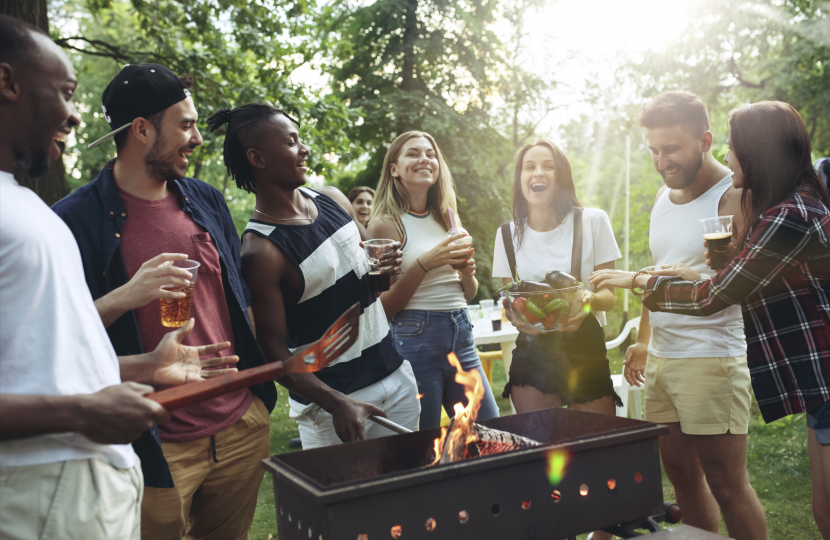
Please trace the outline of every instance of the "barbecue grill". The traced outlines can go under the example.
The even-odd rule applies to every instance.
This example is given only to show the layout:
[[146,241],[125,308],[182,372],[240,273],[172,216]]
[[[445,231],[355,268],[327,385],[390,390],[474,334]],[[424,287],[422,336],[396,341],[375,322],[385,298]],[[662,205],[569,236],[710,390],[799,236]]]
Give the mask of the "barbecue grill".
[[[454,539],[535,539],[556,540],[599,529],[614,528],[615,533],[626,535],[626,531],[661,520],[665,515],[657,439],[670,431],[664,426],[631,419],[558,408],[481,421],[482,425],[516,434],[544,443],[539,447],[430,467],[435,439],[440,436],[440,429],[435,429],[274,456],[262,462],[274,478],[275,502],[280,540],[377,540],[393,538]],[[551,460],[566,464],[559,474],[551,474]]]

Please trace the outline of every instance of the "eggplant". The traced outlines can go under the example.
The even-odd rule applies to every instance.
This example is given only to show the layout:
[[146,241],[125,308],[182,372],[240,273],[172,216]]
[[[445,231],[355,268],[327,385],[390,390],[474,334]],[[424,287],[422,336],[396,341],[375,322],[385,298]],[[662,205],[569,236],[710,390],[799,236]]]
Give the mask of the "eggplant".
[[577,286],[579,282],[574,277],[567,273],[559,271],[550,271],[546,273],[544,281],[547,287],[555,289],[563,289]]
[[526,293],[535,292],[550,292],[551,286],[545,283],[538,282],[532,281],[524,280],[519,283],[518,287],[518,291]]
[[518,286],[516,282],[512,282],[507,285],[504,286],[496,292],[502,293],[500,292],[504,292],[515,293],[519,291]]

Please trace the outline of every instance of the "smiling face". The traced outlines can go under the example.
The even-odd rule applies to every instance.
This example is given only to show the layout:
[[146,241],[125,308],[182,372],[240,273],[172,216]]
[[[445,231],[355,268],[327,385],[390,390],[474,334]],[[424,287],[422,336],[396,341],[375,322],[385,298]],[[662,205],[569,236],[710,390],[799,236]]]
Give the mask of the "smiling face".
[[745,181],[745,175],[734,151],[732,140],[732,130],[730,129],[728,133],[728,137],[727,141],[729,149],[724,159],[727,166],[733,173],[732,183],[734,188],[739,189],[744,187]]
[[402,151],[396,161],[390,164],[390,174],[401,182],[404,189],[410,194],[413,190],[428,190],[438,179],[440,168],[436,152],[428,139],[421,137],[414,137],[403,144]]
[[161,182],[182,178],[186,175],[188,157],[196,147],[202,144],[202,138],[196,126],[198,115],[192,98],[188,97],[162,112],[160,120],[153,124],[155,128],[153,142],[144,159],[149,174]]
[[546,210],[552,208],[555,197],[555,159],[552,150],[544,145],[538,145],[529,149],[522,158],[521,187],[522,193],[527,201],[529,209]]
[[297,126],[282,114],[274,114],[253,132],[251,138],[262,143],[253,145],[247,152],[249,161],[256,171],[258,169],[267,174],[267,178],[275,180],[284,187],[292,190],[305,184],[308,170],[306,160],[311,150],[300,142]]
[[8,79],[9,71],[3,70],[3,80],[0,86],[3,96],[14,99],[8,124],[14,131],[12,150],[15,161],[27,169],[30,177],[36,178],[46,173],[51,162],[61,157],[61,151],[55,141],[65,142],[73,127],[79,125],[80,119],[73,101],[73,97],[77,84],[72,66],[62,50],[47,37],[39,34],[32,34],[37,50],[31,54],[30,65],[24,66],[13,75],[18,86],[16,96],[9,93]]
[[352,203],[353,208],[357,217],[358,222],[362,224],[365,228],[369,220],[369,217],[371,213],[373,198],[371,193],[364,191],[357,196]]
[[696,182],[698,173],[703,164],[703,152],[708,151],[708,146],[711,142],[711,133],[707,131],[700,137],[693,136],[679,124],[673,126],[649,128],[647,133],[649,149],[652,155],[652,160],[658,173],[663,177],[665,185],[673,189],[681,189],[688,188]]

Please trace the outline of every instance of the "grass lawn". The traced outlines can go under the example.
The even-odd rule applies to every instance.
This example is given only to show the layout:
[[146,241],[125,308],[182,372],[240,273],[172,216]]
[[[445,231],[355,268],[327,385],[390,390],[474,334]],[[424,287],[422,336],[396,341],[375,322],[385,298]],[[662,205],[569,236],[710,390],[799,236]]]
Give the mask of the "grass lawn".
[[[769,425],[763,424],[756,405],[750,425],[748,461],[750,479],[766,511],[770,540],[822,540],[813,521],[810,503],[810,479],[806,448],[806,423],[803,413]],[[267,473],[260,488],[256,513],[250,533],[251,540],[265,540],[278,538],[274,506],[273,486],[271,476]],[[288,446],[288,441],[299,434],[295,423],[288,418],[287,391],[280,389],[279,401],[271,416],[271,450],[273,455],[293,451]],[[511,414],[509,401],[500,397],[506,379],[502,362],[494,362],[494,389],[502,416]],[[621,369],[621,359],[615,351],[608,351],[612,362],[612,372],[619,373]],[[665,500],[675,500],[672,486],[664,475],[663,488]],[[726,529],[721,521],[721,534],[726,535]]]

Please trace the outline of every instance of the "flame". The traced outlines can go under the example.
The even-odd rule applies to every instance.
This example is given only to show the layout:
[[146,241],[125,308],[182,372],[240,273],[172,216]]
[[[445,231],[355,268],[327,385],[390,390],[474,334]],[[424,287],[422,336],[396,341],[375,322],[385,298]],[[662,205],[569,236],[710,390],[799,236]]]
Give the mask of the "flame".
[[426,393],[421,393],[417,395],[417,399],[422,399],[425,394]]
[[548,480],[552,486],[558,485],[564,478],[567,474],[567,467],[570,460],[570,455],[568,451],[560,448],[556,448],[549,451],[546,456]]
[[452,431],[442,428],[441,438],[435,439],[435,459],[431,465],[436,465],[440,461],[445,445],[449,445],[446,453],[451,456],[455,455],[455,449],[461,445],[465,446],[476,441],[478,436],[474,434],[473,426],[480,408],[480,402],[484,395],[484,386],[478,370],[472,370],[466,373],[462,368],[460,362],[454,353],[448,354],[448,360],[456,369],[455,381],[464,386],[464,392],[468,402],[466,408],[460,403],[454,404],[454,417],[451,423]]

